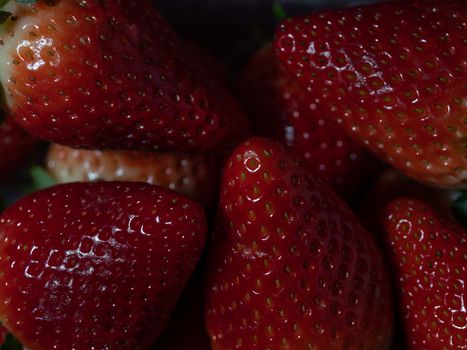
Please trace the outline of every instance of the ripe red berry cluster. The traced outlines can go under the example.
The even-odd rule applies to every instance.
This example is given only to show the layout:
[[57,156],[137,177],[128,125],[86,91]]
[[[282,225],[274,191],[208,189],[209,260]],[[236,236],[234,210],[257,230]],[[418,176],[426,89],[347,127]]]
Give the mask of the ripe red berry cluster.
[[179,37],[148,0],[8,0],[0,1],[0,80],[4,113],[0,126],[0,178],[4,188],[21,181],[20,171],[43,142],[50,143],[46,157],[37,156],[53,185],[28,194],[11,204],[0,216],[0,350],[235,350],[467,350],[467,232],[464,225],[467,217],[467,141],[467,5],[464,0],[410,0],[323,11],[283,20],[270,43],[265,43],[244,67],[233,90],[229,85],[226,71],[206,52]]

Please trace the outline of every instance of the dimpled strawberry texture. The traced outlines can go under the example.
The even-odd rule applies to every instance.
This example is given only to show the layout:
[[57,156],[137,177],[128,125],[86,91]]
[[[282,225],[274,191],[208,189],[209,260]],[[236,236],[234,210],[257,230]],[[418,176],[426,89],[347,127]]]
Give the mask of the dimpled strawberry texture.
[[50,148],[47,155],[47,169],[57,183],[103,181],[122,181],[145,182],[171,189],[185,195],[201,204],[208,209],[213,208],[216,201],[220,168],[220,162],[217,157],[205,155],[186,155],[170,153],[148,153],[125,151],[106,151],[75,149],[57,144],[53,144]]
[[97,149],[164,150],[200,153],[225,147],[243,136],[247,130],[245,117],[231,95],[212,71],[194,57],[148,1],[50,1],[40,0],[31,6],[16,5],[15,20],[7,25],[4,35],[5,49],[2,58],[7,69],[1,76],[7,95],[8,104],[17,121],[31,132],[44,139],[75,147]]
[[385,238],[392,260],[398,285],[400,309],[410,350],[467,350],[467,312],[465,306],[467,302],[467,232],[456,223],[443,219],[430,207],[418,200],[403,198],[390,203],[386,211],[385,218]]
[[213,349],[258,349],[369,350],[386,349],[390,342],[392,331],[392,306],[387,275],[381,257],[368,233],[363,229],[349,209],[327,186],[311,176],[301,160],[279,143],[256,137],[241,144],[228,161],[223,180],[215,249],[211,250],[210,271],[208,286],[206,323],[212,340]]
[[164,326],[179,295],[198,259],[204,242],[206,230],[202,209],[196,204],[172,191],[141,183],[85,183],[61,185],[26,197],[5,211],[0,221],[0,320],[30,350],[71,349],[78,350],[101,349],[148,349]]
[[365,148],[347,136],[340,126],[325,115],[318,107],[302,90],[300,86],[289,74],[276,58],[272,46],[268,44],[255,54],[244,70],[239,85],[242,101],[249,112],[253,130],[255,134],[276,139],[286,143],[291,146],[307,159],[310,164],[310,169],[320,176],[329,180],[338,193],[344,196],[348,196],[356,192],[369,178],[377,167],[373,158]]
[[20,168],[32,153],[37,145],[37,140],[19,126],[11,117],[7,117],[4,121],[0,123],[0,179],[3,179],[11,175]]
[[302,86],[320,107],[329,111],[327,115],[342,124],[350,136],[366,145],[386,161],[421,182],[441,186],[467,187],[467,111],[465,83],[467,79],[466,67],[467,45],[465,38],[467,19],[467,9],[463,0],[438,1],[383,3],[355,8],[330,11],[292,19],[283,23],[277,30],[275,44],[278,57],[291,73],[300,80]]

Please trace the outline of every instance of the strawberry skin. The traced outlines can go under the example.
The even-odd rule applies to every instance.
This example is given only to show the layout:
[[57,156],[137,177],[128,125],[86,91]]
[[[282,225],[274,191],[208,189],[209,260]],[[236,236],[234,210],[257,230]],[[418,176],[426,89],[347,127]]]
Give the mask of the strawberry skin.
[[318,109],[316,105],[302,90],[300,86],[286,71],[275,57],[272,46],[268,44],[255,54],[244,70],[239,85],[240,94],[243,102],[249,114],[255,134],[279,140],[291,146],[307,159],[310,164],[310,169],[321,177],[328,178],[339,194],[346,196],[356,192],[366,182],[376,169],[374,159],[366,149],[348,137],[337,123],[324,117],[325,113]]
[[410,350],[460,350],[467,349],[467,312],[465,308],[467,301],[467,232],[457,224],[444,219],[422,201],[405,198],[392,201],[386,210],[385,221],[385,239],[391,256],[399,292],[399,306]]
[[438,0],[382,3],[354,8],[329,11],[296,18],[284,22],[277,30],[275,42],[276,52],[280,60],[299,81],[314,103],[330,117],[341,124],[352,138],[365,145],[387,162],[418,181],[442,187],[467,188],[467,108],[465,83],[467,79],[466,67],[467,47],[465,40],[467,9],[463,0]]
[[385,349],[389,348],[392,332],[392,308],[388,277],[380,255],[371,237],[361,226],[346,204],[324,183],[311,175],[303,159],[296,156],[291,149],[275,141],[254,137],[238,146],[228,161],[223,178],[217,228],[209,263],[206,322],[214,350],[235,349],[307,349],[320,350],[349,349],[368,350]]
[[243,137],[247,130],[245,118],[233,97],[213,71],[195,58],[154,8],[148,0],[126,2],[122,0],[52,1],[39,0],[35,3],[27,5],[11,0],[4,9],[14,14],[2,27],[0,38],[3,43],[0,63],[3,67],[0,80],[7,93],[6,102],[12,114],[21,125],[40,138],[75,147],[96,149],[165,150],[201,153],[225,147]]
[[217,157],[198,155],[186,155],[166,153],[147,153],[123,151],[103,151],[76,149],[54,144],[50,147],[47,157],[47,170],[58,183],[100,181],[126,181],[145,182],[174,190],[200,203],[206,208],[212,208],[216,200],[220,165]]
[[3,179],[11,175],[24,164],[35,149],[37,145],[37,140],[17,125],[11,117],[6,117],[4,121],[0,123],[0,178]]
[[198,260],[205,240],[206,226],[203,212],[200,206],[179,194],[159,187],[141,183],[110,182],[106,183],[81,183],[61,185],[36,193],[21,200],[6,210],[0,219],[0,320],[29,350],[72,349],[78,350],[101,349],[149,349],[165,324],[175,303]]

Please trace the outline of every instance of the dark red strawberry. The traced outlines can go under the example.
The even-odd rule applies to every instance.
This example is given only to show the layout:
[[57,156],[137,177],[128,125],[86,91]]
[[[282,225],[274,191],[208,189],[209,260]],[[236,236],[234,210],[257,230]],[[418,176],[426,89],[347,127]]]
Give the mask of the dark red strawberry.
[[27,161],[29,156],[31,156],[37,145],[37,141],[30,135],[22,129],[14,122],[12,118],[7,117],[0,124],[0,178],[3,179],[13,174]]
[[6,103],[18,122],[39,137],[59,143],[82,148],[183,151],[200,153],[225,147],[243,137],[246,132],[246,121],[236,102],[213,71],[195,58],[147,0],[126,2],[122,0],[54,1],[39,0],[32,4],[23,4],[18,1],[9,1],[3,8],[14,15],[1,26],[0,38],[3,44],[0,64],[3,68],[0,81],[7,92]]
[[174,190],[199,202],[206,208],[212,208],[216,200],[220,167],[220,161],[216,157],[199,155],[194,156],[164,153],[147,153],[123,151],[99,151],[76,149],[54,144],[50,147],[47,157],[47,169],[55,180],[60,183],[83,181],[139,181],[162,186]]
[[277,30],[275,45],[280,60],[301,83],[303,89],[320,110],[327,111],[326,115],[340,123],[353,138],[366,146],[390,164],[419,181],[443,187],[467,187],[467,108],[465,83],[467,79],[467,45],[465,39],[467,27],[467,8],[464,0],[416,0],[384,3],[312,14],[286,21]]
[[213,348],[217,350],[232,349],[310,349],[319,350],[350,349],[367,350],[386,349],[390,344],[392,332],[392,307],[387,274],[381,257],[370,235],[364,230],[348,207],[329,187],[311,174],[303,159],[298,157],[289,149],[277,142],[254,137],[238,146],[228,161],[223,178],[217,229],[209,262],[206,321]]
[[387,208],[385,224],[387,247],[390,252],[399,293],[399,307],[410,350],[467,350],[467,311],[465,307],[467,300],[467,232],[457,224],[441,217],[422,201],[410,199],[400,199],[392,202]]
[[270,43],[255,54],[244,70],[239,85],[240,94],[243,102],[249,112],[255,134],[276,139],[293,147],[308,160],[311,165],[310,169],[322,177],[328,178],[340,194],[349,195],[356,192],[373,175],[375,168],[375,160],[364,148],[349,138],[337,123],[326,118],[324,112],[304,93],[299,84],[292,79],[276,58]]
[[0,219],[0,320],[29,350],[72,349],[80,350],[99,349],[148,349],[166,324],[173,307],[200,256],[206,233],[205,219],[201,207],[190,200],[172,191],[142,183],[109,182],[66,184],[38,192],[21,200],[5,211]]

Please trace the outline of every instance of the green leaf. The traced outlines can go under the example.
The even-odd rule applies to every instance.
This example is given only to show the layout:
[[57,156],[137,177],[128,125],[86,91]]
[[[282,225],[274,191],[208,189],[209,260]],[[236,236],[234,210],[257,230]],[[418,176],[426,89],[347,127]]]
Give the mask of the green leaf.
[[277,20],[281,21],[287,18],[288,18],[288,16],[282,5],[279,1],[275,1],[273,4],[273,13]]
[[34,166],[30,168],[30,172],[29,173],[32,180],[33,189],[36,191],[39,190],[54,186],[56,183],[54,179],[52,177],[47,171],[47,170],[40,166]]
[[21,343],[10,333],[8,333],[5,340],[4,344],[0,345],[0,350],[22,350],[23,348]]
[[460,197],[455,200],[452,207],[453,214],[459,223],[464,226],[467,227],[467,193],[463,193]]

